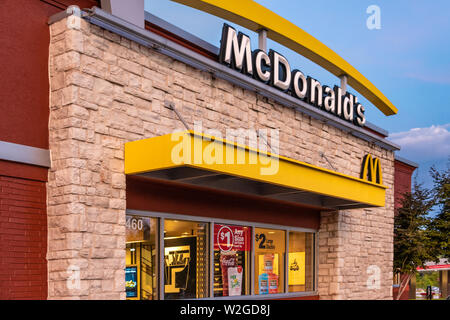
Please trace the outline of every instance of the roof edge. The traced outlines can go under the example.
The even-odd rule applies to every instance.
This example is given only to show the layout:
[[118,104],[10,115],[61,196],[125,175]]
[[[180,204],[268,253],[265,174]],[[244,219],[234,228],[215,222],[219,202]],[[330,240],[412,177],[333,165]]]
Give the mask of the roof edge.
[[416,163],[412,161],[397,155],[396,153],[395,155],[395,160],[403,163],[415,168],[419,168],[419,164]]

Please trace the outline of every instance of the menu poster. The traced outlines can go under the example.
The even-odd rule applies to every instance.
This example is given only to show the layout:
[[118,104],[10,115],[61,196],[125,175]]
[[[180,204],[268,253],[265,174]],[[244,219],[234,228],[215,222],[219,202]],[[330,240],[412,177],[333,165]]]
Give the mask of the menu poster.
[[220,264],[222,272],[223,290],[223,296],[228,296],[229,294],[229,270],[237,267],[237,262],[236,253],[233,251],[229,252],[221,252],[220,257]]
[[292,252],[294,253],[289,253],[289,285],[304,285],[305,283],[305,252]]
[[238,265],[237,256],[237,252],[250,251],[251,245],[251,232],[249,227],[215,224],[214,227],[214,249],[220,252],[220,264],[222,276],[223,296],[237,296],[242,294],[242,286],[243,270],[242,266]]
[[241,295],[242,291],[242,282],[243,270],[241,266],[237,266],[239,267],[234,267],[228,268],[228,290],[229,296],[237,296]]
[[259,279],[259,294],[269,294],[278,293],[278,254],[267,253],[263,255],[259,255],[259,270],[260,274]]
[[137,268],[136,266],[132,266],[130,267],[126,267],[125,272],[126,295],[127,298],[136,298],[138,293],[137,288]]
[[250,241],[250,227],[245,227],[228,225],[214,224],[214,249],[222,252],[237,251],[250,251],[251,246]]
[[270,273],[279,274],[279,264],[278,266],[279,255],[276,253],[272,254],[265,255],[267,254],[261,254],[257,256],[257,260],[259,272],[259,274],[266,273],[266,272]]
[[285,233],[281,231],[277,232],[272,232],[267,230],[260,233],[257,228],[255,236],[255,249],[259,252],[278,252],[285,248]]
[[269,276],[267,273],[263,273],[259,275],[259,294],[261,295],[268,294],[269,292]]
[[278,292],[278,275],[277,275],[273,273],[269,273],[269,287],[268,292],[269,290],[269,294],[273,294]]

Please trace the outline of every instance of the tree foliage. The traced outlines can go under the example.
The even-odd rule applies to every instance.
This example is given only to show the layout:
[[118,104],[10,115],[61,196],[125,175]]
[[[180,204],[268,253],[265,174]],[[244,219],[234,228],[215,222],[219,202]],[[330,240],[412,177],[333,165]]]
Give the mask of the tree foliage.
[[439,256],[443,258],[450,258],[450,183],[450,163],[444,172],[440,172],[433,167],[430,171],[431,176],[433,177],[434,185],[433,189],[438,213],[434,219],[431,222],[428,229],[432,243],[432,248],[434,256]]
[[418,267],[423,267],[425,262],[430,260],[434,260],[435,258],[430,251],[431,243],[431,239],[427,229],[431,221],[428,215],[435,202],[432,191],[425,188],[420,184],[414,183],[412,191],[404,194],[402,199],[401,206],[397,211],[394,222],[394,272],[405,274],[415,272]]
[[[418,267],[425,267],[425,263],[429,261],[436,261],[444,257],[449,258],[450,254],[450,243],[449,239],[450,231],[450,161],[445,171],[441,172],[432,167],[429,174],[433,177],[434,184],[432,189],[428,189],[414,181],[412,192],[408,192],[403,195],[401,206],[397,210],[394,222],[394,274],[402,274],[401,282],[398,294],[396,298],[398,299],[404,291],[412,276],[416,274]],[[434,218],[429,215],[433,208],[436,208],[438,212]]]
[[424,273],[419,273],[416,279],[416,287],[425,290],[429,286],[439,286],[439,273],[437,272],[422,272]]

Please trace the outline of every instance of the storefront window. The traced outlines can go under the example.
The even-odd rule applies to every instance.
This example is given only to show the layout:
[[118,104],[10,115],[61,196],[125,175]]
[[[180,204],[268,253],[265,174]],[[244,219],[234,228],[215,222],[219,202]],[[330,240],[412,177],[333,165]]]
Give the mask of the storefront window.
[[294,292],[313,291],[314,275],[314,236],[312,233],[296,232],[289,232],[289,243],[288,266],[288,276],[289,292]]
[[[164,299],[193,299],[247,296],[252,294],[263,295],[283,293],[310,292],[314,291],[315,275],[315,234],[311,232],[302,232],[271,228],[259,228],[253,223],[217,223],[211,219],[203,221],[176,220],[173,215],[154,217],[141,216],[137,213],[126,216],[126,261],[125,278],[126,298],[130,300],[155,300],[163,295]],[[252,293],[252,282],[254,289]]]
[[157,219],[135,216],[126,216],[126,261],[125,278],[126,298],[132,300],[153,300],[157,298],[157,293],[156,286],[157,282],[156,273],[156,247]]
[[256,228],[255,229],[255,293],[260,295],[265,294],[284,293],[284,269],[286,246],[286,232],[281,230]]
[[250,271],[251,228],[247,227],[230,225],[214,224],[214,297],[250,295]]
[[165,299],[182,299],[205,298],[209,296],[208,275],[209,270],[208,257],[208,224],[204,223],[165,219],[164,228],[164,295]]

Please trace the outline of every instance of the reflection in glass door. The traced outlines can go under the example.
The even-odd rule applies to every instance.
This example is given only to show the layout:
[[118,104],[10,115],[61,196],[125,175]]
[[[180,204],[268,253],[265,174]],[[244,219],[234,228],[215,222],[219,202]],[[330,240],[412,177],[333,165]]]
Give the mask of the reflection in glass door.
[[164,219],[164,299],[182,299],[203,298],[208,297],[209,290],[208,281],[209,264],[208,255],[208,224],[206,223]]
[[156,243],[157,219],[144,217],[132,216],[126,216],[126,261],[125,278],[126,298],[129,300],[153,300],[157,298],[156,291]]

